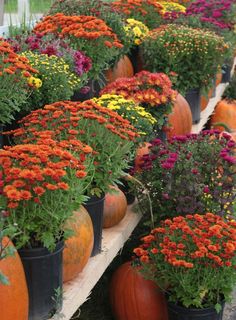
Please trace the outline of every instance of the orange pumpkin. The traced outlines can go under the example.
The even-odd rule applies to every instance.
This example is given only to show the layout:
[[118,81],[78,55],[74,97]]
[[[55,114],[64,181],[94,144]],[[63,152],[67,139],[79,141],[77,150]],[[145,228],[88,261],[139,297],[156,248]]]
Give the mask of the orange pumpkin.
[[216,87],[221,83],[222,77],[222,71],[219,71],[216,76]]
[[212,96],[213,92],[213,88],[211,88],[208,93],[207,97],[204,95],[201,96],[200,104],[201,108],[201,112],[202,111],[207,107],[208,103]]
[[159,291],[157,286],[152,281],[144,279],[137,269],[133,268],[129,261],[119,267],[113,275],[110,286],[110,297],[111,305],[114,317],[117,320],[166,320],[168,319],[165,299],[163,294]]
[[[236,101],[233,101],[221,100],[217,105],[213,114],[210,120],[210,124],[212,127],[214,123],[224,123],[227,127],[233,131],[235,131],[236,129]],[[224,127],[220,126],[215,126],[213,127],[220,130],[221,131],[225,131]]]
[[103,217],[103,226],[104,228],[108,228],[112,227],[120,222],[124,217],[126,213],[127,207],[127,202],[126,198],[124,194],[120,189],[116,187],[112,187],[112,189],[116,190],[116,193],[107,193],[105,196],[104,208]]
[[149,153],[150,152],[149,150],[149,146],[150,148],[151,144],[147,142],[146,142],[136,150],[135,163],[135,170],[137,171],[141,171],[141,166],[143,162],[142,158],[143,156],[144,155]]
[[120,59],[114,67],[113,69],[108,69],[110,70],[105,71],[105,76],[107,80],[108,83],[110,83],[114,81],[119,78],[125,77],[128,78],[133,76],[134,74],[134,72],[132,64],[129,58],[125,55]]
[[[8,279],[10,285],[4,285],[0,283],[0,316],[1,320],[11,320],[15,319],[20,320],[28,320],[28,311],[29,305],[28,290],[24,271],[21,260],[17,252],[15,252],[13,256],[9,256],[1,260],[0,261],[0,270]],[[3,238],[3,246],[13,246],[13,245],[8,238]]]
[[79,210],[74,212],[73,217],[67,223],[66,227],[74,232],[73,236],[66,240],[65,245],[63,252],[63,281],[66,282],[75,278],[77,274],[81,272],[87,263],[90,257],[92,251],[94,238],[93,231],[93,227],[91,219],[86,209],[82,205]]
[[191,110],[188,103],[184,97],[180,94],[178,94],[176,98],[176,100],[174,104],[172,113],[168,115],[168,121],[169,127],[166,133],[167,134],[167,138],[171,138],[175,135],[183,135],[188,134],[191,132],[192,126],[192,117]]

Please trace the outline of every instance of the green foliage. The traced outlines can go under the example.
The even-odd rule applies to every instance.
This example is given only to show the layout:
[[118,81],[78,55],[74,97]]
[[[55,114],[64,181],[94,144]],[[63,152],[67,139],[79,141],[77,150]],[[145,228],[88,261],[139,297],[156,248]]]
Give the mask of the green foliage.
[[50,7],[54,1],[55,0],[39,0],[41,1],[35,0],[29,0],[30,2],[30,11],[32,14],[35,13],[46,13],[47,11]]
[[229,84],[223,94],[223,98],[229,100],[236,100],[236,73],[234,73],[234,74],[229,83]]
[[17,0],[4,0],[4,12],[9,13],[13,13],[17,12]]
[[[5,209],[5,203],[0,195],[0,261],[3,259],[8,257],[14,255],[15,249],[13,246],[5,245],[3,245],[3,238],[8,237],[14,237],[15,231],[15,226],[7,226],[6,223],[6,218],[9,213]],[[0,284],[6,285],[10,284],[6,276],[0,271]]]

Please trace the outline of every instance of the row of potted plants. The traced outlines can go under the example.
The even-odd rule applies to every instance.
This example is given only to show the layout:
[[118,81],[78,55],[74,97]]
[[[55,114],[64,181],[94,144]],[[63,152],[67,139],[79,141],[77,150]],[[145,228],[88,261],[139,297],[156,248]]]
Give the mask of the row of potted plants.
[[[62,285],[62,260],[63,240],[68,238],[64,252],[64,279],[72,279],[83,268],[91,254],[99,253],[101,249],[102,216],[98,223],[98,207],[103,211],[105,194],[114,184],[118,184],[128,168],[140,143],[151,141],[151,145],[146,145],[146,154],[130,172],[135,176],[131,180],[141,182],[142,188],[137,187],[137,196],[142,207],[147,208],[146,199],[141,198],[143,185],[150,196],[154,215],[153,223],[157,229],[166,221],[168,226],[178,220],[190,228],[196,213],[205,213],[211,211],[214,217],[206,227],[212,227],[224,224],[229,230],[230,234],[234,232],[233,218],[235,195],[235,144],[229,135],[211,131],[172,139],[167,142],[162,141],[179,133],[184,135],[190,133],[192,121],[197,122],[200,114],[198,108],[196,120],[192,104],[192,116],[187,102],[175,89],[184,95],[191,102],[188,90],[209,88],[218,68],[228,56],[232,58],[234,45],[233,28],[234,3],[229,1],[222,6],[216,1],[210,1],[209,6],[203,1],[194,1],[181,4],[149,1],[120,1],[112,2],[59,0],[54,3],[49,14],[42,19],[29,34],[21,34],[14,39],[0,40],[1,78],[0,86],[3,115],[0,122],[5,125],[20,111],[19,116],[26,115],[19,123],[20,127],[9,133],[14,146],[6,146],[0,152],[1,184],[1,263],[9,252],[5,236],[11,236],[21,256],[25,268],[30,300],[29,317],[26,295],[23,313],[17,319],[46,319],[61,307]],[[154,243],[159,231],[153,233],[144,244],[135,251],[142,266],[143,271],[167,291],[171,300],[187,307],[204,307],[214,303],[218,310],[221,297],[228,298],[226,292],[220,286],[196,290],[192,287],[190,291],[200,295],[201,301],[191,297],[186,304],[186,291],[178,289],[178,284],[167,278],[165,271],[159,278],[152,269],[162,268],[162,261],[170,269],[161,250]],[[179,264],[175,255],[176,278],[183,269],[187,280],[194,281],[188,271],[198,273],[197,267],[184,251],[185,263]],[[234,265],[235,239],[225,238],[218,249],[224,255],[224,243],[231,243],[232,254],[224,264],[217,264],[234,277]],[[29,249],[38,255],[47,254],[49,271],[45,273],[43,263],[31,262]],[[122,65],[123,71],[117,68],[128,57],[120,59],[126,53],[131,56],[135,70],[148,69],[133,75],[132,67]],[[118,79],[104,87],[102,72],[113,66],[104,80],[113,80],[124,75],[129,77]],[[30,278],[28,270],[35,269],[38,280]],[[16,317],[15,309],[5,316],[7,320]],[[91,220],[81,207],[82,202],[90,213]],[[70,249],[74,241],[78,243],[75,251]],[[202,221],[212,216],[196,216]],[[53,277],[55,281],[49,289],[47,285]],[[169,219],[181,215],[190,215],[185,218]],[[213,266],[207,262],[206,274]],[[100,242],[93,243],[98,234]],[[161,280],[168,282],[166,286],[162,286]],[[1,273],[1,279],[6,282],[6,278]],[[86,229],[81,236],[82,225]],[[51,259],[57,253],[57,261]],[[205,254],[203,258],[213,259]],[[14,291],[9,287],[10,296]],[[173,127],[168,130],[168,122]],[[14,277],[9,279],[14,284]],[[86,254],[82,249],[83,242]]]
[[[97,94],[109,78],[104,71],[115,67],[119,61],[119,77],[132,75],[132,69],[127,70],[127,58],[119,60],[125,53],[134,61],[134,71],[139,71],[144,68],[152,72],[163,72],[170,76],[172,71],[178,73],[173,87],[185,96],[192,106],[192,94],[196,94],[199,101],[199,93],[206,95],[207,90],[213,85],[213,80],[219,68],[225,63],[231,68],[235,44],[234,29],[235,4],[231,1],[226,1],[221,5],[212,1],[206,5],[205,1],[196,1],[186,2],[177,6],[175,2],[135,1],[131,3],[124,1],[119,1],[107,3],[102,1],[55,1],[47,15],[28,33],[20,33],[16,36],[8,39],[16,53],[26,55],[30,58],[30,62],[38,67],[37,81],[37,89],[30,93],[27,88],[26,94],[30,94],[30,99],[25,103],[19,99],[17,111],[21,110],[20,116],[25,115],[28,111],[48,103],[71,98],[81,100],[90,98]],[[2,125],[11,122],[13,116],[17,115],[14,109],[5,107],[9,115],[2,120]],[[62,90],[52,90],[52,79],[57,82],[57,86],[61,86]],[[61,59],[54,57],[44,62],[45,54],[49,56],[54,55]],[[200,114],[198,106],[197,116],[193,121],[199,121]],[[69,72],[63,75],[60,71],[62,67]],[[8,68],[8,63],[4,62],[3,68]],[[137,51],[139,51],[139,59],[137,59]],[[139,66],[135,64],[139,60]]]

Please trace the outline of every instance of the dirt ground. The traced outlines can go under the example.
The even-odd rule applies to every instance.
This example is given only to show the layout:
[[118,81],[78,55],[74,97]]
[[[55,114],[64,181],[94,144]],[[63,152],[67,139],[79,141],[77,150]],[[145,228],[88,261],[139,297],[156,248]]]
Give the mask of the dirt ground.
[[225,308],[223,319],[224,320],[236,320],[236,291],[235,289],[234,296],[234,297],[231,303],[232,304],[227,304]]

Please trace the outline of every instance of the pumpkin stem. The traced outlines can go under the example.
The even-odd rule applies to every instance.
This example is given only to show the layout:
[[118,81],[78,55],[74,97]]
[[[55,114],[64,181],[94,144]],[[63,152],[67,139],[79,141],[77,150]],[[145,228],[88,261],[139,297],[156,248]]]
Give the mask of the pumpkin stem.
[[129,181],[133,182],[141,186],[143,189],[144,190],[143,193],[147,196],[149,205],[151,220],[151,226],[153,230],[154,228],[154,218],[153,214],[152,203],[149,191],[146,189],[145,188],[145,187],[141,181],[128,174],[125,177],[126,180]]
[[232,131],[225,123],[221,122],[216,122],[212,124],[212,127],[220,126],[224,128],[226,132],[227,131],[228,133],[232,133]]

